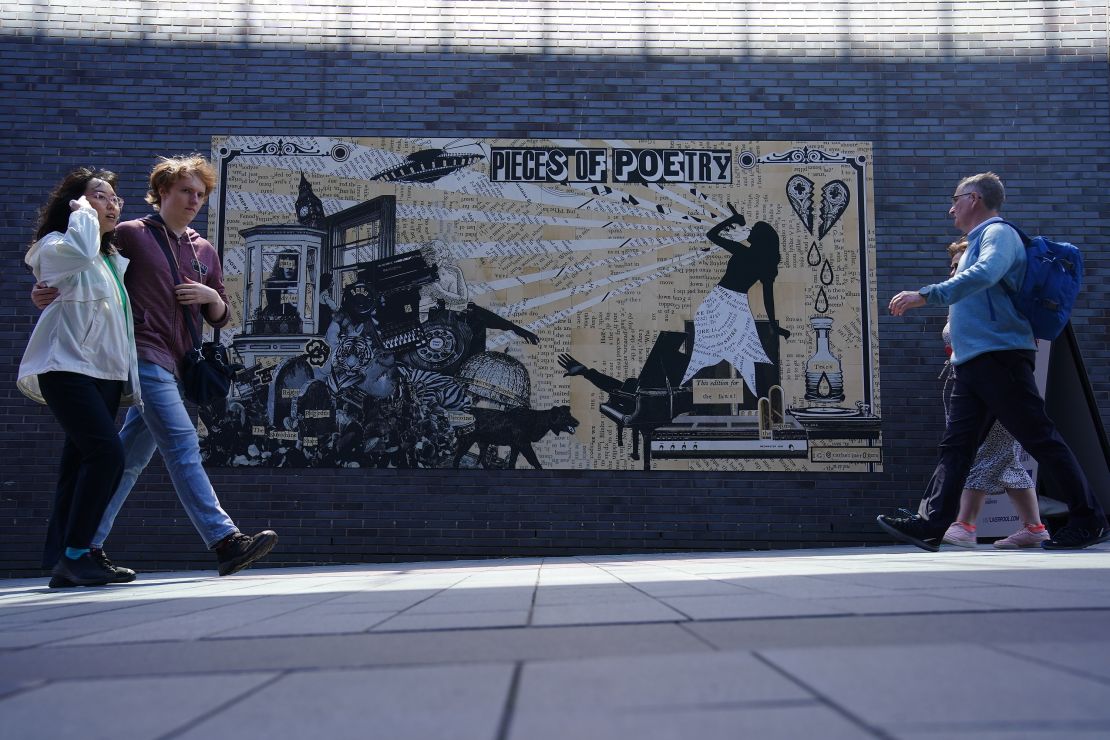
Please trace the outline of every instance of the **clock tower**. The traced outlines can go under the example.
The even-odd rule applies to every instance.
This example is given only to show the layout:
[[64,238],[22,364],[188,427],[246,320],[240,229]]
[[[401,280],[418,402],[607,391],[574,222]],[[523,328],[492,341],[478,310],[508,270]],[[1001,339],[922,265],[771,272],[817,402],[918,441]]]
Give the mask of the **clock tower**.
[[302,172],[299,187],[299,194],[295,205],[298,222],[302,225],[317,228],[323,228],[326,215],[321,201],[314,193],[310,184]]

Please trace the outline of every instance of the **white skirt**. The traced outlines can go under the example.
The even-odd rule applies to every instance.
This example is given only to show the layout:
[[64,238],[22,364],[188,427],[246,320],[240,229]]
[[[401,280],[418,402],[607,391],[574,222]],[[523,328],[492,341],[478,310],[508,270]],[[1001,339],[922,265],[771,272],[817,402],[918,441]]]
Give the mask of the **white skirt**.
[[685,383],[701,370],[727,360],[738,371],[752,393],[757,395],[755,380],[755,363],[773,364],[762,347],[750,309],[747,295],[724,288],[718,285],[706,296],[695,315],[695,341],[689,364],[681,383]]

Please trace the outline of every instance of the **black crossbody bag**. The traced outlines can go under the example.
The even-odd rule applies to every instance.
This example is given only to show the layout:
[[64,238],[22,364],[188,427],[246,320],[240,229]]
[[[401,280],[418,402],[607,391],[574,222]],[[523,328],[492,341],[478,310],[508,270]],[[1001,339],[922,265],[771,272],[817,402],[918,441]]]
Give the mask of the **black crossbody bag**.
[[[231,362],[227,347],[217,342],[202,342],[191,312],[186,305],[181,307],[192,341],[192,349],[185,354],[182,372],[182,382],[185,398],[199,406],[206,406],[226,400],[236,373],[242,366]],[[176,258],[170,249],[166,237],[154,228],[150,229],[162,249],[169,265],[175,286],[182,283]]]

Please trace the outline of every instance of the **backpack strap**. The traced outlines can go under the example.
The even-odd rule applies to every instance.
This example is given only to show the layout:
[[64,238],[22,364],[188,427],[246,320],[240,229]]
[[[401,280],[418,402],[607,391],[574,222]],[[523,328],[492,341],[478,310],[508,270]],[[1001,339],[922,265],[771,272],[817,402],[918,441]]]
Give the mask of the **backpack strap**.
[[1024,246],[1028,247],[1032,239],[1018,226],[1014,223],[1004,219],[1003,219],[998,222],[1009,226],[1016,231],[1023,242]]
[[[168,244],[168,237],[164,232],[165,226],[160,221],[156,222],[163,229],[160,230],[144,219],[144,224],[149,229],[161,248],[168,263],[175,285],[181,284],[182,281],[178,269],[177,261]],[[202,345],[192,314],[186,305],[180,306],[185,317],[186,324],[192,340],[194,350],[199,350]]]
[[[1014,230],[1022,241],[1024,247],[1028,250],[1032,240],[1019,226],[1012,222],[1001,218],[997,223],[1005,224]],[[1006,292],[1012,298],[1018,294],[1021,288],[1021,284],[1019,281],[1017,287],[1011,288],[1004,278],[999,282]]]

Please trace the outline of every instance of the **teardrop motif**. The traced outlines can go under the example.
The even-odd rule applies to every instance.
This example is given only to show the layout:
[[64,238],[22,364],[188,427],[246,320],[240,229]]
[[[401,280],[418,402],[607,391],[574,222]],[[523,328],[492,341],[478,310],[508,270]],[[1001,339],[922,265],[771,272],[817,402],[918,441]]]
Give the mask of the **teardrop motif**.
[[823,285],[828,286],[832,284],[834,280],[834,274],[830,262],[826,259],[820,273],[820,280]]
[[828,312],[829,305],[826,293],[824,287],[821,287],[816,298],[814,307],[817,312],[823,314]]
[[821,263],[822,256],[818,245],[815,240],[811,245],[811,247],[807,255],[807,261],[810,266],[816,266]]

